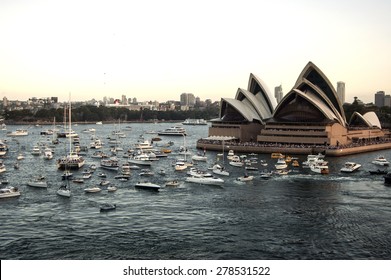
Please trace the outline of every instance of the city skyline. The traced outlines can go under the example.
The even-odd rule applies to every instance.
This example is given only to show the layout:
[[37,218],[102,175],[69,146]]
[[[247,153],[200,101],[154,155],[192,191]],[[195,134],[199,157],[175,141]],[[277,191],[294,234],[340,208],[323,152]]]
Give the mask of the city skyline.
[[388,78],[391,68],[390,60],[391,30],[387,14],[391,7],[390,1],[361,1],[352,6],[350,2],[332,0],[328,2],[303,0],[294,2],[286,1],[275,2],[246,0],[238,2],[224,1],[194,1],[186,2],[171,0],[142,2],[116,1],[5,1],[0,4],[0,83],[0,98],[26,100],[33,96],[58,96],[60,103],[68,100],[70,92],[74,102],[93,99],[102,100],[104,96],[122,96],[135,97],[139,99],[163,101],[177,98],[182,92],[190,92],[202,99],[217,101],[236,92],[237,87],[247,80],[249,72],[261,78],[271,91],[281,84],[285,94],[294,86],[296,74],[309,61],[313,61],[327,73],[332,84],[336,87],[339,80],[346,84],[345,101],[351,103],[356,95],[365,103],[374,102],[373,95],[379,91],[391,94],[391,83]]

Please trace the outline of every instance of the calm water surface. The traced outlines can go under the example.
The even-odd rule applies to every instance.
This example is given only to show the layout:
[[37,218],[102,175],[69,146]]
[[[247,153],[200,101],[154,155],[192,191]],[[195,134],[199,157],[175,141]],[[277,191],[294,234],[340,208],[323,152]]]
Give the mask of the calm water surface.
[[[55,158],[50,161],[30,154],[33,145],[47,140],[47,136],[41,136],[40,131],[51,127],[29,127],[30,136],[17,138],[18,142],[6,136],[3,130],[0,138],[6,139],[10,149],[4,161],[7,171],[0,176],[9,181],[9,185],[18,186],[22,192],[20,198],[0,199],[0,259],[391,259],[391,187],[386,186],[381,176],[369,175],[368,171],[378,168],[369,162],[379,153],[371,153],[339,158],[329,158],[330,174],[321,176],[300,167],[285,176],[276,176],[268,180],[259,179],[259,172],[254,172],[254,181],[243,183],[236,182],[235,178],[244,174],[243,169],[226,165],[231,174],[222,187],[197,185],[184,182],[187,173],[174,171],[172,164],[178,156],[176,152],[180,146],[186,144],[194,155],[196,140],[207,135],[207,126],[186,127],[189,133],[187,138],[162,136],[161,146],[171,140],[175,143],[168,158],[159,160],[151,168],[156,172],[162,168],[167,171],[167,176],[156,175],[148,179],[163,186],[167,180],[177,179],[183,182],[177,187],[164,187],[158,193],[135,189],[134,184],[140,180],[139,171],[133,170],[130,182],[121,182],[114,179],[116,172],[105,171],[110,181],[118,186],[118,191],[109,194],[104,188],[101,193],[87,194],[82,190],[101,181],[96,174],[83,184],[71,184],[73,196],[69,199],[57,196],[56,192],[61,183],[61,171],[57,170],[55,160],[66,152],[67,140],[55,147]],[[132,124],[122,144],[125,150],[137,142],[143,133],[147,140],[154,136],[144,132],[163,130],[173,124]],[[89,146],[91,134],[81,132],[87,128],[96,128],[96,135],[107,143],[106,137],[114,130],[114,125],[80,125],[73,128],[79,133],[82,145]],[[29,178],[42,173],[48,178],[49,189],[38,189],[26,186]],[[356,174],[343,174],[338,171],[347,160],[359,162],[363,165]],[[106,202],[114,203],[118,206],[115,211],[103,213],[99,212],[99,205]],[[216,159],[216,152],[207,152],[208,162],[197,165],[206,170]],[[20,162],[20,169],[14,170],[13,166],[19,151],[23,152],[26,158]],[[270,159],[270,155],[259,155],[258,158],[268,160],[268,169],[273,169],[276,160]],[[88,150],[87,165],[94,163],[99,166],[99,161],[90,157],[94,150]],[[381,154],[391,160],[391,151],[381,151]],[[305,156],[299,156],[299,163],[305,161]],[[8,126],[8,130],[15,130],[17,126]],[[109,152],[109,147],[106,143],[104,151]],[[81,176],[81,170],[74,175]],[[126,161],[118,154],[121,161]]]

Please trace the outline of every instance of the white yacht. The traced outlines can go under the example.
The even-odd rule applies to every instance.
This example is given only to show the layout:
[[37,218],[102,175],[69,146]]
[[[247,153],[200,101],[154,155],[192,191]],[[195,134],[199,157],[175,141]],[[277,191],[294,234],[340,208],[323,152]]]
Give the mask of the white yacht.
[[119,169],[119,161],[116,157],[112,157],[108,159],[101,159],[100,163],[100,167],[106,169],[111,170],[115,170],[115,171]]
[[46,188],[48,187],[46,179],[44,176],[40,176],[28,182],[27,183],[28,186],[40,188]]
[[186,131],[183,127],[175,126],[176,127],[171,127],[164,130],[158,132],[158,135],[173,136],[185,136],[187,135]]
[[388,166],[390,164],[388,160],[383,156],[379,156],[373,160],[372,163],[378,165],[384,166]]
[[32,155],[40,155],[41,153],[41,151],[38,145],[34,145],[31,152]]
[[285,157],[280,157],[277,161],[276,165],[275,163],[275,168],[278,170],[284,169],[288,167],[286,161],[285,162]]
[[229,176],[230,174],[229,172],[224,169],[225,168],[218,164],[215,164],[212,168],[212,172],[218,175]]
[[200,184],[209,185],[220,185],[224,184],[224,180],[220,178],[208,177],[197,177],[191,176],[193,177],[187,177],[185,181],[187,182]]
[[349,173],[353,172],[357,170],[361,167],[361,164],[360,164],[353,162],[345,162],[344,167],[342,167],[340,171],[342,172]]

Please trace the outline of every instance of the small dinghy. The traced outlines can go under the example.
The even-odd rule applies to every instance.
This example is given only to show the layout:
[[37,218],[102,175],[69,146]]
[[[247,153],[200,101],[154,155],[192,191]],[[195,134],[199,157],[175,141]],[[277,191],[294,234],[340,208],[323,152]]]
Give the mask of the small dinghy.
[[116,208],[116,204],[105,203],[101,205],[100,208],[100,212],[105,212],[113,210],[117,209]]

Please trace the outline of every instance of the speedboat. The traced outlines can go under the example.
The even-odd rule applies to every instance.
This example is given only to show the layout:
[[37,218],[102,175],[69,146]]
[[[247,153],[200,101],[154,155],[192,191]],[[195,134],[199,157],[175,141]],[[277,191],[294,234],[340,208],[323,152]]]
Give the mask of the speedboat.
[[357,170],[361,167],[361,164],[360,164],[353,162],[345,162],[344,167],[342,167],[340,171],[343,172],[349,173],[353,172]]
[[193,177],[187,177],[185,181],[187,182],[200,184],[209,185],[220,185],[224,184],[224,180],[220,178],[208,177],[197,177],[191,176]]
[[388,160],[384,157],[382,156],[380,156],[376,158],[371,162],[374,164],[384,166],[388,166],[390,164]]
[[21,194],[17,187],[8,187],[0,189],[0,198],[4,198],[15,197],[22,195]]
[[329,169],[327,163],[328,162],[324,162],[324,163],[311,164],[310,167],[311,171],[316,172],[314,173],[325,174],[329,174]]
[[158,191],[161,187],[160,185],[152,183],[153,182],[139,182],[135,184],[136,189],[137,188],[140,188],[145,189]]
[[243,175],[245,176],[241,176],[236,179],[236,180],[241,182],[252,181],[254,178],[254,176],[250,175]]

